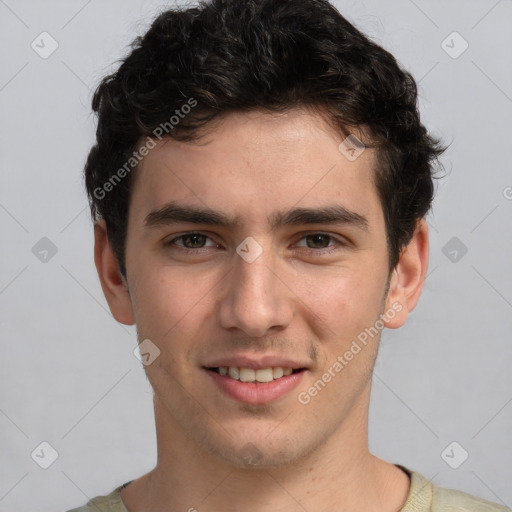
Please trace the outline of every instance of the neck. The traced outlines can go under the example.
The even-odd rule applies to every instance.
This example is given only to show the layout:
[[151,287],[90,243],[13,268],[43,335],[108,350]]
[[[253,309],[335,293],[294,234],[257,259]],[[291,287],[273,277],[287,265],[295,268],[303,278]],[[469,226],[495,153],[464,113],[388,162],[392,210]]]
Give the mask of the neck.
[[401,508],[409,491],[409,478],[402,470],[374,456],[369,452],[367,434],[369,387],[362,401],[351,412],[325,442],[291,465],[275,467],[237,467],[228,463],[199,446],[178,426],[155,396],[155,413],[158,448],[157,466],[149,473],[123,489],[121,496],[129,512],[167,510],[210,512],[222,511],[233,512],[249,508],[252,512],[295,512],[300,509],[311,511],[333,510],[347,512],[365,511],[394,512]]

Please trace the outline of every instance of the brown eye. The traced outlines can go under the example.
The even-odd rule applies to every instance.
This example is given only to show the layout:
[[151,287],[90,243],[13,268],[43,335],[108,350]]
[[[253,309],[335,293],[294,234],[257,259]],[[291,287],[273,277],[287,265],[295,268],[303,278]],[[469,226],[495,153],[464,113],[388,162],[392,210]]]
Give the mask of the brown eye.
[[308,235],[304,238],[306,239],[312,243],[312,248],[310,245],[310,248],[319,249],[325,248],[329,246],[329,241],[333,238],[328,235],[323,234],[319,233],[319,234]]
[[170,240],[163,245],[170,247],[176,246],[181,249],[186,250],[192,251],[214,246],[216,245],[213,243],[209,246],[205,243],[211,239],[207,236],[203,234],[196,232],[190,232],[192,233],[187,233],[174,238],[175,239]]
[[193,249],[202,248],[204,244],[207,237],[198,233],[188,234],[179,238],[183,240],[185,248]]
[[347,246],[347,243],[341,238],[339,238],[327,233],[320,233],[313,233],[305,234],[301,237],[300,242],[304,241],[305,243],[300,243],[296,245],[302,250],[314,255],[320,255],[318,256],[329,254],[340,250]]

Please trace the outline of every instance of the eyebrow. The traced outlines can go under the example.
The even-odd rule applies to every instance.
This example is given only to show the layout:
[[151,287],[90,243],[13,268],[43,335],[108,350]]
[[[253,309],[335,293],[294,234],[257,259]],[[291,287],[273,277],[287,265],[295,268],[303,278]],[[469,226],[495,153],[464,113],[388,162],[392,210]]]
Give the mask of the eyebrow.
[[[268,219],[272,230],[285,226],[290,226],[310,224],[335,224],[352,226],[366,232],[369,232],[369,224],[367,219],[359,213],[349,210],[339,205],[334,205],[315,208],[295,208],[287,211],[275,212]],[[150,212],[145,218],[144,223],[146,227],[157,227],[182,222],[214,226],[232,229],[238,225],[240,217],[231,217],[221,212],[205,207],[198,207],[181,205],[176,202],[169,202],[160,209]]]

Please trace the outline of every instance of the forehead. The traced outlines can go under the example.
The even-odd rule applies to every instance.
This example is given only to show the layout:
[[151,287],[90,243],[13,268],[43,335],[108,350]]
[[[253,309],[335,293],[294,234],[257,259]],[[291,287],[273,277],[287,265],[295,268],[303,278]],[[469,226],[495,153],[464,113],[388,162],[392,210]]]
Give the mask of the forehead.
[[314,208],[338,205],[367,219],[371,225],[382,219],[382,212],[373,179],[375,160],[374,150],[367,148],[354,160],[349,159],[341,146],[345,136],[336,132],[319,113],[296,109],[279,114],[262,112],[229,113],[211,125],[203,138],[196,142],[181,142],[171,139],[163,139],[145,156],[136,172],[130,210],[140,222],[149,214],[171,202],[222,212],[240,224],[260,222],[269,225],[278,212],[283,212],[293,207]]

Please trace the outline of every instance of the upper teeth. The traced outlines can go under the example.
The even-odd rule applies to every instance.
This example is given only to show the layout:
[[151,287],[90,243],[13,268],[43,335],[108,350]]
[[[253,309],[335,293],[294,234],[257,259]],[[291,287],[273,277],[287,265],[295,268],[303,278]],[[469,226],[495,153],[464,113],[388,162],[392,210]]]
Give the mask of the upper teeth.
[[294,372],[292,368],[277,367],[260,369],[256,370],[248,368],[231,367],[219,367],[219,373],[222,375],[227,375],[232,378],[244,382],[269,382],[275,379],[281,378],[284,374],[286,376]]

